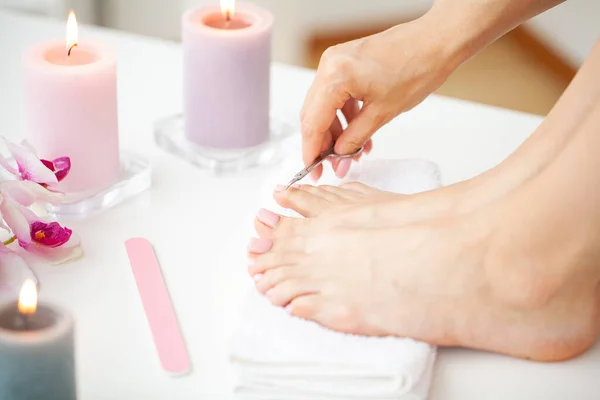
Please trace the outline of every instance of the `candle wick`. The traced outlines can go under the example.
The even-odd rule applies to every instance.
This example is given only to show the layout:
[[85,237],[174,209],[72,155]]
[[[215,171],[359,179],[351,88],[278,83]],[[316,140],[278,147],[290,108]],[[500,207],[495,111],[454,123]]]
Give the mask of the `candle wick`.
[[72,49],[77,46],[77,43],[73,44],[68,50],[68,51],[67,55],[70,56],[71,54]]

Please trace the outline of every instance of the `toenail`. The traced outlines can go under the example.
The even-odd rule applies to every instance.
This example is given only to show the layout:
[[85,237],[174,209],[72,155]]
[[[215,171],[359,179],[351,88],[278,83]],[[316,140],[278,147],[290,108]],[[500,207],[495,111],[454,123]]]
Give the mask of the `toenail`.
[[264,275],[262,274],[257,274],[253,276],[253,280],[256,282],[258,282],[262,279]]
[[252,238],[249,243],[248,246],[248,251],[252,253],[260,254],[268,252],[271,248],[273,244],[271,240],[267,239],[259,238]]
[[285,309],[287,312],[291,314],[292,312],[292,305],[290,304],[286,306]]
[[273,288],[269,289],[265,292],[265,296],[269,297],[270,299],[272,292],[273,294],[273,289],[271,289]]
[[281,185],[276,185],[275,187],[275,191],[284,191],[286,187],[287,186]]
[[258,211],[257,216],[258,220],[262,222],[264,224],[272,228],[276,227],[280,219],[280,216],[268,210],[262,208]]
[[252,267],[252,266],[256,265],[256,259],[252,257],[248,259],[248,264],[247,262],[248,267]]

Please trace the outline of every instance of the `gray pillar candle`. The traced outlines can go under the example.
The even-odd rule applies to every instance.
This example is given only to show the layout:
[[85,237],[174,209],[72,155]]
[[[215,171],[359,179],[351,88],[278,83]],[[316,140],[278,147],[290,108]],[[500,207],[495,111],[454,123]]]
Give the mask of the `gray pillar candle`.
[[17,302],[6,306],[0,306],[0,400],[76,400],[75,362],[74,351],[74,322],[69,314],[40,303],[34,313],[25,315],[19,311]]

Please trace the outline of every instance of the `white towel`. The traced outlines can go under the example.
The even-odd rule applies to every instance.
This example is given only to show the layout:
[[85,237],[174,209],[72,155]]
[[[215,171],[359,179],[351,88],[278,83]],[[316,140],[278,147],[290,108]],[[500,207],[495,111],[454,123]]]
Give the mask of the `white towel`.
[[[406,338],[388,337],[370,337],[346,334],[330,330],[316,323],[291,316],[282,308],[271,305],[265,297],[252,289],[245,304],[241,324],[234,334],[230,359],[235,378],[234,390],[238,398],[283,400],[352,399],[384,399],[423,400],[427,398],[436,351],[436,346]],[[422,160],[365,160],[354,165],[349,175],[343,180],[336,179],[328,165],[320,184],[338,184],[348,181],[359,181],[375,188],[406,194],[411,194],[436,188],[441,185],[439,170],[435,164]],[[290,211],[276,207],[271,200],[274,184],[286,183],[299,167],[298,162],[289,162],[284,165],[265,189],[267,208],[286,215],[293,215]]]

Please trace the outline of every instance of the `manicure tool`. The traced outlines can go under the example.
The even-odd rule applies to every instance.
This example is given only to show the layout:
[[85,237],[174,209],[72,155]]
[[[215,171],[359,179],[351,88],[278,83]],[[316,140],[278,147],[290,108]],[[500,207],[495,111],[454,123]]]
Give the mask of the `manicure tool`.
[[286,185],[285,190],[305,177],[329,157],[334,158],[341,158],[339,159],[348,158],[352,158],[362,153],[364,147],[359,148],[358,150],[353,153],[344,155],[336,154],[334,151],[334,145],[332,147],[326,150],[319,155],[312,164],[302,170],[294,175],[293,179]]
[[161,271],[152,246],[148,240],[141,238],[135,238],[126,240],[125,245],[141,299],[154,340],[162,367],[171,374],[179,376],[190,372],[190,361],[186,347]]

